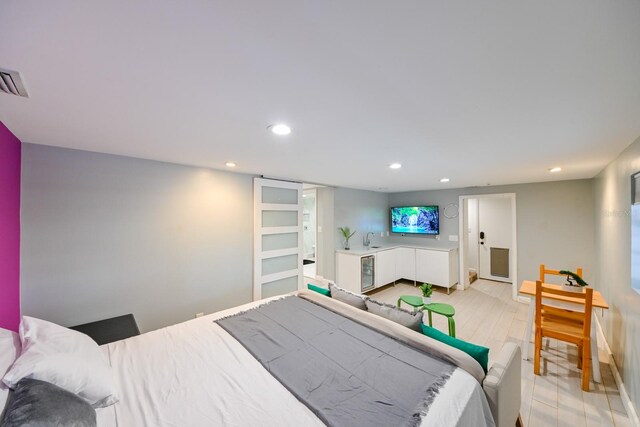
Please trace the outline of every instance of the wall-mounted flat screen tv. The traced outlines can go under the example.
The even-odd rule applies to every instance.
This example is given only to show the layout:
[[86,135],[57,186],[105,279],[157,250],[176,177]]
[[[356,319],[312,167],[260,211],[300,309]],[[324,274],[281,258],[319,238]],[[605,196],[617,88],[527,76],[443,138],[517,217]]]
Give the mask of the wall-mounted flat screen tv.
[[439,206],[433,206],[399,207],[391,207],[391,232],[395,233],[439,235]]

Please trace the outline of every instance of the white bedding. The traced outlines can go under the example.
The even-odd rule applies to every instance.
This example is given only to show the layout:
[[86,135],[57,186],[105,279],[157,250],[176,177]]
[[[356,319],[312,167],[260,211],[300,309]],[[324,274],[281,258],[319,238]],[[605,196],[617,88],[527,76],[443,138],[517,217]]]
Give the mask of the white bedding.
[[[98,410],[98,427],[163,426],[264,426],[320,426],[324,425],[305,405],[301,403],[274,378],[234,339],[213,320],[257,306],[270,300],[264,300],[220,312],[183,323],[103,346],[113,368],[120,401],[111,407]],[[494,426],[484,393],[479,384],[472,376],[458,368],[433,403],[421,426]]]

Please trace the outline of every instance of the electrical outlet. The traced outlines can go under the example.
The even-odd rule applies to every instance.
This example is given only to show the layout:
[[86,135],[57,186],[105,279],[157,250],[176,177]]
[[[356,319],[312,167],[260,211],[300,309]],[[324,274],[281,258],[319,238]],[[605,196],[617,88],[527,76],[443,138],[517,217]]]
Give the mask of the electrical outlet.
[[196,313],[195,316],[195,318],[198,318],[204,316],[204,313],[202,312],[198,313]]
[[449,241],[452,241],[457,242],[458,240],[458,235],[449,235]]

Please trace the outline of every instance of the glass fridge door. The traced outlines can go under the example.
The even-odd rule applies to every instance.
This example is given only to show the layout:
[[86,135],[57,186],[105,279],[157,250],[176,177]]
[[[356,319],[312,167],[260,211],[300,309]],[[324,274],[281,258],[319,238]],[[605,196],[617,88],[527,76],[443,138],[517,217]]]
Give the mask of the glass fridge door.
[[374,288],[375,260],[375,256],[373,255],[361,257],[361,289],[363,292]]

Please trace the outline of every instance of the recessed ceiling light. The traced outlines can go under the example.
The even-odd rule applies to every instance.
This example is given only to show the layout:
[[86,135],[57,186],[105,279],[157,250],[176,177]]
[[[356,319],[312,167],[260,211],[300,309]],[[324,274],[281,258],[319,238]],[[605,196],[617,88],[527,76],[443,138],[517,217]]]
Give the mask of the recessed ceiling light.
[[226,166],[232,168],[237,166],[238,165],[234,162],[233,162],[230,161],[225,163]]
[[448,178],[441,178],[440,181],[442,183],[446,183],[450,182],[450,179]]
[[281,136],[288,135],[291,133],[292,129],[288,125],[284,124],[275,124],[268,127],[268,129],[273,133]]
[[554,167],[549,169],[549,172],[554,173],[560,172],[563,169],[560,167]]
[[389,168],[394,169],[399,169],[403,166],[399,163],[393,163],[389,165]]
[[305,198],[308,196],[305,194],[303,194],[302,197]]

